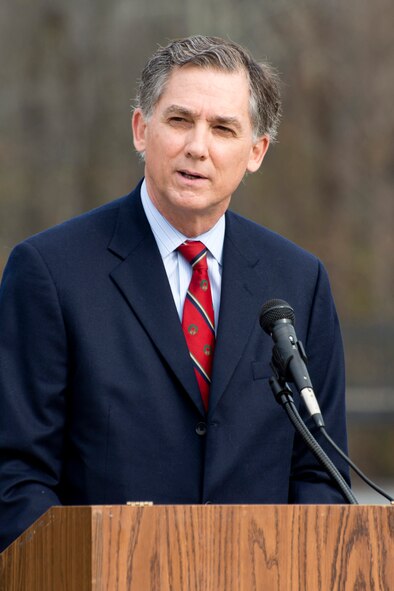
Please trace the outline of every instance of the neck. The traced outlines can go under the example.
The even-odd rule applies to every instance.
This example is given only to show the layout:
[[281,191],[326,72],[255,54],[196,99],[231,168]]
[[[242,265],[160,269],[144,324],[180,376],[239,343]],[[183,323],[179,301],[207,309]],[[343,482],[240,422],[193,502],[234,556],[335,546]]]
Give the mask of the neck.
[[222,214],[214,216],[210,218],[199,216],[194,216],[190,213],[188,213],[184,216],[180,215],[178,211],[176,216],[167,215],[161,211],[162,214],[173,227],[188,238],[194,238],[207,232],[215,226]]
[[152,204],[157,210],[171,225],[174,228],[188,238],[194,238],[207,232],[215,226],[220,218],[224,215],[229,205],[231,197],[219,201],[211,205],[201,206],[201,199],[199,202],[200,208],[196,207],[190,202],[180,200],[172,202],[171,199],[157,199],[155,191],[151,184],[147,174],[145,178],[146,184],[146,188],[148,197]]

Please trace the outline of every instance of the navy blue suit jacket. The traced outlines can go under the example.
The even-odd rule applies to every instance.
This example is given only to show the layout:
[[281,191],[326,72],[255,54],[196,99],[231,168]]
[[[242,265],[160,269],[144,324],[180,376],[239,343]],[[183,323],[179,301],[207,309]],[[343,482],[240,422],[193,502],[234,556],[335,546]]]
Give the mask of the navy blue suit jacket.
[[227,211],[223,261],[222,292],[209,412],[205,415],[186,344],[158,248],[142,208],[138,188],[129,195],[26,240],[14,249],[4,273],[0,294],[0,543],[3,548],[53,504],[115,504],[148,499],[157,503],[317,503],[342,502],[341,496],[294,433],[286,415],[273,398],[269,385],[272,340],[260,329],[258,318],[262,303],[271,298],[284,298],[295,308],[297,333],[309,355],[309,370],[330,435],[345,449],[344,368],[340,332],[326,273],[318,259],[276,234],[233,213]]

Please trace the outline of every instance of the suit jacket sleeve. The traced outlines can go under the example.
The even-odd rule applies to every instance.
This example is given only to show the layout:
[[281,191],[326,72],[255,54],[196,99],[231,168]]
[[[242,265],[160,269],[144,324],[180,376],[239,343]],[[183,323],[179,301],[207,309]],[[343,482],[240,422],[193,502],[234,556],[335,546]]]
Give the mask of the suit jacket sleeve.
[[[342,341],[338,319],[333,300],[326,271],[321,263],[319,263],[319,272],[309,318],[305,347],[308,354],[308,368],[328,432],[340,447],[346,452],[347,448],[345,398],[345,371]],[[344,502],[343,496],[335,487],[323,468],[318,465],[310,452],[306,450],[305,443],[296,435],[294,445],[289,493],[289,501],[295,503],[315,503],[317,498],[322,503]],[[325,441],[302,405],[300,412],[314,436],[342,473],[349,483],[349,475],[347,466]]]
[[0,546],[4,547],[52,505],[60,504],[56,492],[60,477],[63,440],[63,427],[66,415],[65,393],[66,389],[66,335],[55,286],[44,262],[34,247],[25,242],[15,249],[5,269],[0,294],[0,463],[1,470],[0,487]]

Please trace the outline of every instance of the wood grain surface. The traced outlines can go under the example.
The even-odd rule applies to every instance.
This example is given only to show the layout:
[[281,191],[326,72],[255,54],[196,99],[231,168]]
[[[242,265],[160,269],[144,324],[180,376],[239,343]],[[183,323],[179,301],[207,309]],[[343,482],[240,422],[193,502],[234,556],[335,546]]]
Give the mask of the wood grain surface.
[[209,505],[205,506],[153,506],[149,507],[107,506],[53,508],[0,556],[0,591],[317,591],[394,591],[394,506],[225,506]]

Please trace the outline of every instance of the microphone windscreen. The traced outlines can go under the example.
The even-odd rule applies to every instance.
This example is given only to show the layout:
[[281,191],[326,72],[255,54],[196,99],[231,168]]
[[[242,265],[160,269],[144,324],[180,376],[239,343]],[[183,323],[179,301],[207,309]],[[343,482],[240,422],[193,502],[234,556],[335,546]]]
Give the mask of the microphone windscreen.
[[279,299],[271,299],[265,303],[262,307],[259,320],[262,328],[267,334],[272,334],[272,325],[279,320],[283,320],[285,319],[290,321],[293,326],[295,323],[295,314],[293,309],[286,301]]

